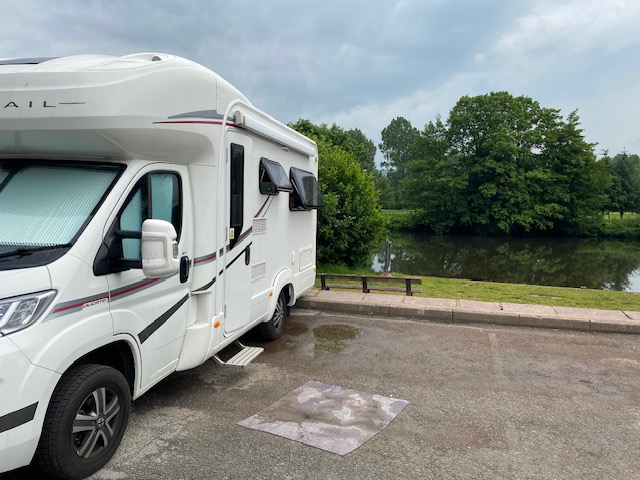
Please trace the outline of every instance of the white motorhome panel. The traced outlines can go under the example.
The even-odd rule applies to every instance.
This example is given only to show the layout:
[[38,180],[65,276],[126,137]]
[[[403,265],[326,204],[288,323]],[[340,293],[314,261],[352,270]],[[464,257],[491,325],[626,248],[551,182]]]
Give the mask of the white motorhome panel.
[[[259,223],[263,235],[254,235],[252,249],[252,263],[255,265],[265,263],[260,268],[265,270],[265,275],[253,283],[254,295],[259,295],[275,286],[270,282],[284,267],[294,274],[300,271],[298,256],[300,250],[306,250],[305,268],[315,268],[315,250],[316,210],[300,211],[291,210],[292,193],[280,192],[276,195],[260,194],[260,174],[261,158],[267,158],[273,162],[277,162],[289,177],[291,169],[302,169],[317,172],[316,158],[285,148],[269,139],[259,138],[254,143],[254,157],[249,167],[254,169],[253,178],[249,177],[249,189],[255,197],[254,203],[261,206],[254,215],[254,224]],[[293,283],[295,297],[312,286],[307,283]],[[280,292],[273,292],[274,297]],[[308,261],[313,257],[313,262]]]

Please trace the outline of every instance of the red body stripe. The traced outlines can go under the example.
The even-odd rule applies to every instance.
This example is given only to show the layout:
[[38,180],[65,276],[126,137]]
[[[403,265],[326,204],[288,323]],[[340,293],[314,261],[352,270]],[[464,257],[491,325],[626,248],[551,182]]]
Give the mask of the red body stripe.
[[[78,308],[87,303],[87,301],[83,301],[83,302],[76,304],[58,308],[53,311],[52,314],[55,313],[63,312],[68,310]],[[107,299],[109,298],[105,296],[105,297],[97,299],[96,301],[99,300]]]
[[111,295],[111,299],[116,297],[147,286],[152,284],[160,280],[161,279],[150,279],[149,281],[138,285],[133,286],[127,289],[123,290]]

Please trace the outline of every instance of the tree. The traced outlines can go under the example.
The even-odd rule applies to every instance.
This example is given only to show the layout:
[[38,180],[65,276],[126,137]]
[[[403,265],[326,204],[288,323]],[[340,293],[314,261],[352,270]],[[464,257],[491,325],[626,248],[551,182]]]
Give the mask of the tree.
[[622,152],[613,158],[606,156],[602,160],[608,172],[611,176],[611,185],[607,192],[608,197],[607,210],[610,211],[619,212],[621,217],[627,212],[640,212],[640,157],[637,155],[631,155],[626,152]]
[[610,187],[611,179],[604,164],[596,161],[594,150],[595,145],[586,142],[579,126],[579,118],[576,111],[570,113],[565,121],[559,118],[554,129],[547,131],[540,158],[549,166],[551,184],[554,188],[549,197],[561,208],[562,216],[555,220],[555,229],[563,233],[576,234],[596,234],[602,229],[602,212],[607,201],[606,191]]
[[319,157],[319,181],[325,202],[325,207],[318,212],[318,262],[326,264],[340,264],[352,267],[370,264],[372,255],[386,234],[388,221],[382,214],[379,201],[379,193],[374,184],[373,174],[363,171],[361,164],[351,152],[339,145],[332,143],[331,139],[345,139],[349,136],[331,135],[331,130],[335,132],[342,129],[328,129],[325,125],[317,127],[304,119],[291,126],[314,139],[318,143]]
[[400,185],[406,176],[408,164],[415,158],[414,153],[415,145],[419,138],[419,134],[418,130],[414,128],[408,120],[402,117],[398,117],[393,119],[387,127],[381,131],[382,142],[378,145],[384,157],[382,166],[388,169],[388,177],[390,181],[392,191],[396,193],[395,208],[403,208],[405,202],[400,192]]
[[346,131],[347,138],[343,146],[347,151],[352,153],[365,172],[374,173],[376,172],[375,161],[375,157],[377,149],[373,141],[369,139],[357,128]]
[[363,134],[361,130],[357,129],[345,130],[334,123],[330,128],[326,124],[316,125],[308,120],[300,119],[295,123],[288,126],[306,135],[327,141],[331,144],[339,146],[353,155],[360,165],[364,172],[375,173],[375,162],[376,148],[374,143]]
[[[404,164],[405,175],[400,184],[403,198],[408,205],[421,210],[422,221],[434,231],[464,230],[482,234],[516,234],[529,232],[558,231],[569,233],[592,233],[598,230],[609,180],[606,170],[595,158],[592,145],[586,142],[579,127],[579,116],[573,111],[565,120],[557,109],[544,108],[529,97],[514,97],[505,91],[472,97],[463,96],[452,109],[446,123],[438,119],[428,124],[409,145],[404,147],[408,159]],[[391,152],[390,159],[398,157],[399,147],[387,150]]]
[[446,127],[438,116],[435,122],[429,122],[421,133],[414,146],[415,151],[420,153],[414,159],[406,164],[406,176],[401,183],[402,195],[408,208],[417,209],[420,224],[439,233],[444,233],[457,225],[465,214],[467,209],[466,200],[464,196],[468,180],[458,156],[448,155],[450,150]]
[[376,171],[374,174],[374,179],[375,185],[379,193],[380,204],[383,209],[394,209],[396,205],[396,196],[392,186],[390,180],[386,174],[386,172]]
[[526,97],[514,97],[505,92],[500,92],[473,97],[462,97],[451,111],[448,121],[448,135],[452,149],[452,154],[462,165],[461,171],[466,172],[467,185],[463,194],[467,200],[467,211],[460,223],[479,233],[514,233],[548,229],[552,224],[549,219],[558,212],[542,198],[543,185],[549,181],[549,173],[535,151],[541,148],[542,132],[557,119],[557,111],[541,109],[538,103]]
[[399,178],[403,178],[406,170],[406,166],[412,159],[412,151],[414,144],[419,136],[419,132],[411,125],[410,121],[402,117],[398,117],[393,119],[387,127],[381,131],[382,142],[378,145],[384,157],[383,166],[388,168],[391,173]]

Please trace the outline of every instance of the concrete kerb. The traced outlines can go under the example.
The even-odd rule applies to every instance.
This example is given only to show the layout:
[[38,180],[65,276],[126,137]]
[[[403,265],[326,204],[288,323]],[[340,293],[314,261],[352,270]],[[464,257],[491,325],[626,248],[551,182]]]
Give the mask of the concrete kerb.
[[520,319],[518,314],[498,311],[480,310],[461,309],[453,309],[453,323],[456,324],[481,323],[514,326],[520,326]]
[[298,307],[351,314],[409,318],[415,320],[441,323],[468,324],[476,323],[537,328],[563,329],[587,332],[640,334],[640,312],[629,312],[529,305],[491,303],[462,300],[434,299],[422,297],[407,297],[398,295],[372,294],[313,290],[297,300]]
[[590,320],[586,318],[568,318],[556,315],[538,315],[526,313],[521,313],[519,316],[519,326],[525,327],[536,328],[563,329],[587,332],[591,332],[590,325]]

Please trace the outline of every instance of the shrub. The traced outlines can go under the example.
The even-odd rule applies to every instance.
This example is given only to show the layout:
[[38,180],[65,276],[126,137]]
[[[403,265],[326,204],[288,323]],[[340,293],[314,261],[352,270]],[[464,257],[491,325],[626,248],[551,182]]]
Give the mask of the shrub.
[[323,193],[326,206],[318,212],[318,263],[331,264],[341,264],[351,267],[368,265],[373,253],[384,238],[387,231],[388,220],[382,213],[379,201],[379,197],[372,174],[365,173],[356,159],[340,147],[318,139],[319,153],[319,182]]

